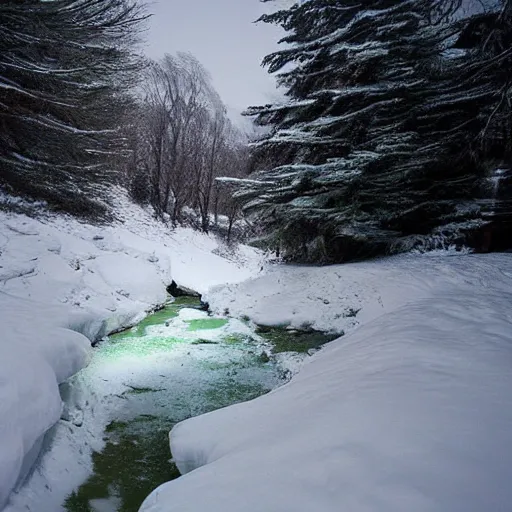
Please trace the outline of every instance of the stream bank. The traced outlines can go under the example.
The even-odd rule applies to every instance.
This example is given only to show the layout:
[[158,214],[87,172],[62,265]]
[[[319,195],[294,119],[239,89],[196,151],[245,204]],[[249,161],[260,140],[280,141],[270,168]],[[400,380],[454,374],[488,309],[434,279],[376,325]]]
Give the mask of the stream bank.
[[[169,454],[168,433],[175,424],[188,418],[259,396],[282,384],[283,376],[275,362],[263,356],[262,343],[247,324],[239,320],[212,316],[201,310],[200,298],[182,296],[131,329],[111,336],[96,347],[91,364],[63,387],[63,398],[67,405],[64,417],[76,427],[83,428],[87,420],[102,424],[101,446],[92,448],[91,472],[86,481],[65,498],[65,510],[71,512],[136,512],[148,494],[159,485],[180,475]],[[82,408],[83,396],[92,392],[95,398],[89,402],[89,413]]]
[[[329,339],[317,333],[301,333],[280,328],[265,328],[256,326],[249,321],[208,314],[198,297],[180,296],[133,327],[110,336],[95,346],[91,364],[59,387],[64,405],[61,419],[46,435],[40,458],[20,497],[28,505],[23,509],[35,512],[136,512],[144,500],[158,485],[178,477],[179,473],[169,451],[169,432],[177,422],[237,403],[253,399],[285,383],[301,365],[307,354]],[[297,353],[283,352],[292,349],[295,340]]]

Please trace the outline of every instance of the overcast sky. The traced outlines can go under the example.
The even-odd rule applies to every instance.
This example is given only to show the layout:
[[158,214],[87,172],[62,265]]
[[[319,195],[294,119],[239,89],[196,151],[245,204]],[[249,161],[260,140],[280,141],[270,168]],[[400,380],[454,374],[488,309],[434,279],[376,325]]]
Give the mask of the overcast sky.
[[[187,51],[196,56],[212,75],[214,84],[226,104],[232,109],[243,111],[247,106],[268,103],[276,93],[275,82],[260,65],[262,58],[277,48],[277,41],[284,34],[279,27],[252,23],[267,9],[269,4],[263,4],[258,0],[153,0],[148,9],[154,14],[150,21],[147,39],[146,52],[150,58],[158,59],[165,53],[174,53],[178,51]],[[291,3],[287,0],[281,0],[281,2]]]

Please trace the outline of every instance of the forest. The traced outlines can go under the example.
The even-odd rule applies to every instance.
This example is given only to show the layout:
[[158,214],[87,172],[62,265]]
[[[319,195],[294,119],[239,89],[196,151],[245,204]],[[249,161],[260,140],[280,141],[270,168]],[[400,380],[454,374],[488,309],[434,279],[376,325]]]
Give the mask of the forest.
[[0,0],[0,512],[490,512],[511,510],[512,487],[512,0]]
[[278,79],[284,100],[273,104],[249,107],[245,113],[259,128],[248,135],[232,123],[206,69],[191,53],[168,54],[159,62],[147,60],[138,49],[150,11],[139,0],[59,0],[47,1],[0,2],[0,183],[6,192],[45,201],[53,208],[103,223],[116,216],[109,200],[113,184],[124,186],[136,203],[151,205],[157,218],[174,225],[188,223],[207,233],[222,214],[229,218],[229,231],[242,216],[250,223],[252,242],[293,261],[332,263],[407,251],[467,246],[481,252],[509,249],[512,236],[510,185],[512,78],[512,2],[505,0],[485,3],[471,0],[374,0],[363,3],[350,0],[308,0],[260,17],[259,23],[277,24],[287,32],[278,50],[264,58],[263,63]]
[[[148,15],[146,7],[139,1],[56,0],[51,2],[29,1],[0,3],[0,140],[1,184],[7,192],[45,201],[54,209],[106,223],[115,215],[110,200],[112,186],[117,184],[126,188],[135,202],[152,206],[156,216],[165,222],[176,224],[186,220],[207,233],[213,216],[223,213],[229,217],[229,232],[240,208],[214,180],[221,175],[236,176],[247,174],[248,165],[247,136],[233,126],[205,68],[190,54],[167,55],[159,62],[151,61],[137,51]],[[187,208],[198,215],[186,215]]]

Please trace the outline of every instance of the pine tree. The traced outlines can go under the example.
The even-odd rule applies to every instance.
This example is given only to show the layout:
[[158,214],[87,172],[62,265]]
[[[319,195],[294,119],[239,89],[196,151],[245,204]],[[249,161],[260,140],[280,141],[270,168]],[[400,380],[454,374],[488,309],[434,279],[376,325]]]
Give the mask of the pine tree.
[[[445,243],[461,242],[482,225],[485,203],[478,200],[484,180],[497,159],[506,160],[510,155],[509,142],[501,141],[497,155],[491,126],[509,127],[509,95],[510,53],[506,45],[510,32],[510,4],[504,1],[501,11],[460,18],[457,2],[417,0],[375,0],[362,3],[349,0],[312,0],[264,17],[262,21],[281,24],[290,35],[282,40],[288,46],[264,59],[271,72],[280,72],[279,78],[290,99],[286,104],[248,109],[248,114],[256,116],[256,123],[272,127],[269,135],[254,145],[254,156],[259,170],[254,181],[242,183],[238,196],[246,200],[246,210],[255,211],[268,230],[267,244],[281,245],[291,258],[306,260],[339,261],[410,248],[413,244],[441,238]],[[483,17],[487,20],[485,35],[463,44],[462,35],[474,34]]]
[[36,198],[48,200],[55,206],[81,214],[98,214],[102,208],[96,200],[106,194],[103,184],[113,177],[108,160],[123,151],[124,143],[119,127],[128,101],[127,94],[139,65],[139,59],[133,55],[131,48],[144,15],[136,0],[111,0],[107,2],[96,0],[55,0],[44,2],[36,0],[0,2],[0,184],[15,193],[28,194]]

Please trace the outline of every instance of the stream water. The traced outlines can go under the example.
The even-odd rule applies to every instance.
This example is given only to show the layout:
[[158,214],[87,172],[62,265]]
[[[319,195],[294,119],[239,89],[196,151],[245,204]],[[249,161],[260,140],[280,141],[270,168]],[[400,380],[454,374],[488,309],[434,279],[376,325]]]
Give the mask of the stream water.
[[11,512],[137,512],[144,499],[159,485],[179,476],[169,449],[168,433],[176,423],[187,418],[259,396],[285,383],[311,351],[338,336],[312,332],[299,332],[282,328],[259,328],[241,320],[213,316],[201,310],[199,300],[182,296],[129,330],[111,336],[94,347],[91,363],[60,388],[64,407],[61,420],[45,436],[40,456],[25,484],[13,494]]
[[[264,394],[284,381],[283,375],[275,361],[267,356],[262,340],[243,322],[235,319],[215,318],[200,310],[198,300],[185,297],[178,299],[130,330],[114,335],[96,347],[91,364],[61,389],[65,404],[64,419],[77,430],[85,428],[93,422],[101,427],[101,442],[92,453],[92,475],[74,492],[67,497],[64,507],[71,512],[137,512],[144,498],[157,486],[179,475],[169,453],[168,432],[179,421]],[[83,403],[84,395],[89,398]]]

